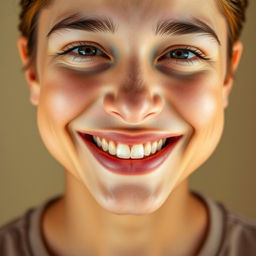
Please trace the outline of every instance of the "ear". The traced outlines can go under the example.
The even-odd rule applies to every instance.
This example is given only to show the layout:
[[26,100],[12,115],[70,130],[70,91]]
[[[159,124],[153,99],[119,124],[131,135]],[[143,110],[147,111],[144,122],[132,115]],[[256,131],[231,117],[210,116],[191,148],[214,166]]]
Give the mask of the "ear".
[[224,82],[223,91],[223,101],[224,107],[225,109],[228,105],[229,101],[229,96],[233,85],[234,79],[234,74],[238,66],[243,50],[243,46],[241,42],[239,41],[238,41],[234,43],[232,49],[232,57],[230,61],[230,65],[228,69],[227,70],[227,74]]
[[27,46],[28,40],[26,37],[22,36],[18,38],[17,44],[22,63],[24,67],[28,67],[25,70],[25,77],[27,82],[29,86],[30,94],[30,102],[34,105],[38,105],[40,93],[40,86],[37,77],[35,65],[27,66],[30,60],[28,54]]

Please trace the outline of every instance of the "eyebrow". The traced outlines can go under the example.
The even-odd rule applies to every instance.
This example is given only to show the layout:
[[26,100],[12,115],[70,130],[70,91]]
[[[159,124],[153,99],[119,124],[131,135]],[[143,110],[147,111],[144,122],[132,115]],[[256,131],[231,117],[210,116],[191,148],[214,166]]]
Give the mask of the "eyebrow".
[[63,29],[72,29],[83,30],[91,32],[102,32],[115,33],[116,31],[116,27],[114,23],[111,18],[107,17],[92,17],[84,18],[77,14],[74,14],[62,20],[55,25],[53,27],[47,35],[48,38],[52,34],[58,30]]
[[[155,35],[165,36],[172,35],[179,35],[194,34],[192,33],[199,34],[204,34],[214,39],[220,45],[221,45],[220,41],[217,35],[213,29],[209,25],[202,21],[196,18],[189,20],[176,20],[172,19],[162,20],[157,23],[155,30]],[[117,26],[110,17],[82,17],[78,14],[73,14],[54,25],[47,35],[48,38],[55,32],[62,29],[71,29],[84,30],[90,32],[103,32],[115,34],[117,30]]]
[[194,18],[190,21],[183,21],[169,20],[165,20],[158,22],[155,32],[156,35],[163,35],[161,36],[173,34],[174,35],[180,35],[196,33],[199,34],[204,34],[211,37],[215,40],[216,40],[219,45],[221,45],[220,41],[216,33],[209,25],[202,21],[196,18]]

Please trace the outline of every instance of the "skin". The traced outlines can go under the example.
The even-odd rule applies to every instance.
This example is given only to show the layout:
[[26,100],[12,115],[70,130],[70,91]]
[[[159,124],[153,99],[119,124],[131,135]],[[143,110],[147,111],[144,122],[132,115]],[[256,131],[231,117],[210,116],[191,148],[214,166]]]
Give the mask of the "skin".
[[[200,249],[206,236],[209,223],[206,206],[189,191],[188,177],[209,158],[219,142],[224,127],[224,113],[233,84],[233,74],[237,67],[242,51],[242,43],[236,42],[233,46],[233,54],[229,73],[226,64],[227,54],[227,32],[226,23],[214,0],[163,0],[141,1],[102,0],[94,1],[72,0],[58,0],[43,10],[39,18],[37,54],[36,64],[25,71],[30,91],[30,100],[37,108],[39,130],[44,143],[53,156],[65,167],[66,183],[64,197],[48,208],[43,217],[42,230],[46,245],[52,255],[133,255],[153,256],[158,255],[195,255]],[[129,133],[148,131],[162,131],[183,134],[182,138],[164,163],[156,170],[149,174],[138,176],[117,175],[103,168],[95,159],[75,132],[80,129],[87,131],[112,130]],[[47,34],[56,23],[68,15],[82,10],[85,13],[110,16],[119,26],[115,34],[100,32],[96,33],[78,30],[60,30],[47,38]],[[167,37],[155,36],[152,30],[158,20],[166,18],[187,18],[196,17],[209,25],[216,33],[220,41],[220,45],[209,36],[201,34],[171,35]],[[72,59],[71,55],[56,55],[67,45],[79,41],[88,41],[98,44],[110,58],[98,57],[86,62],[82,59]],[[193,63],[167,58],[158,60],[165,49],[174,50],[178,46],[189,46],[204,53],[209,60],[204,60],[196,57]],[[29,63],[26,49],[27,39],[21,36],[17,42],[23,64]],[[107,68],[101,69],[108,62]]]

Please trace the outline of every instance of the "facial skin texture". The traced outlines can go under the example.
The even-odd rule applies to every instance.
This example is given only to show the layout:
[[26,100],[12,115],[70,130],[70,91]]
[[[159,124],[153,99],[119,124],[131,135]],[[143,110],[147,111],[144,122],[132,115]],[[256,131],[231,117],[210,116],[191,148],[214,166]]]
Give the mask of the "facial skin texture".
[[[219,142],[223,130],[224,120],[224,111],[228,104],[228,97],[232,87],[233,75],[238,63],[242,49],[241,43],[235,42],[233,50],[233,58],[231,62],[231,73],[227,72],[226,62],[227,54],[227,32],[225,19],[217,8],[215,1],[194,0],[110,1],[58,0],[42,11],[39,20],[37,58],[36,67],[29,68],[25,73],[30,88],[32,104],[36,105],[38,110],[38,125],[43,141],[50,152],[66,168],[66,185],[64,198],[49,209],[44,217],[43,230],[50,251],[64,255],[83,255],[87,251],[91,255],[133,255],[164,255],[192,255],[201,247],[207,227],[207,215],[205,206],[190,194],[188,188],[188,176],[208,159]],[[162,165],[156,170],[149,174],[138,176],[117,175],[105,169],[97,162],[77,133],[78,129],[87,132],[94,131],[113,130],[132,134],[137,132],[160,131],[182,134],[182,138]],[[75,29],[59,29],[47,37],[49,32],[59,21],[77,12],[84,16],[108,16],[117,24],[115,33],[91,32]],[[187,21],[194,17],[205,23],[214,30],[220,42],[207,34],[192,33],[183,35],[154,36],[154,28],[159,20],[169,19]],[[77,45],[77,42],[93,45],[104,52],[105,56],[97,56],[87,60],[70,53],[57,55],[62,51]],[[193,61],[177,60],[162,56],[172,50],[185,47],[204,55],[204,59],[194,55]],[[18,44],[23,62],[27,64],[26,47],[26,38],[20,38]]]

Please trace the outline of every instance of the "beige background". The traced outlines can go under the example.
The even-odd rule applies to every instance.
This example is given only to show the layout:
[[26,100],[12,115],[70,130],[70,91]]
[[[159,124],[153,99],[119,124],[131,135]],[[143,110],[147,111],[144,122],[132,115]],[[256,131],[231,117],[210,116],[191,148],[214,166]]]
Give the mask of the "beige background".
[[[1,79],[0,112],[1,121],[0,130],[0,161],[1,165],[0,176],[0,225],[20,214],[28,208],[39,204],[49,197],[62,192],[63,188],[63,168],[52,158],[43,145],[39,136],[36,125],[36,110],[29,102],[28,90],[21,70],[21,66],[16,47],[16,40],[18,33],[16,28],[18,21],[18,0],[0,0],[0,29],[1,33],[0,46],[0,75]],[[256,0],[251,0],[251,5],[248,12],[248,20],[242,38],[245,44],[245,50],[236,79],[235,86],[231,96],[230,105],[226,113],[226,125],[222,140],[215,152],[207,162],[191,176],[191,188],[199,190],[214,199],[222,201],[232,209],[242,214],[256,219],[256,152],[255,148],[256,136],[256,119],[255,115],[256,105],[256,86],[253,75],[256,71]]]

